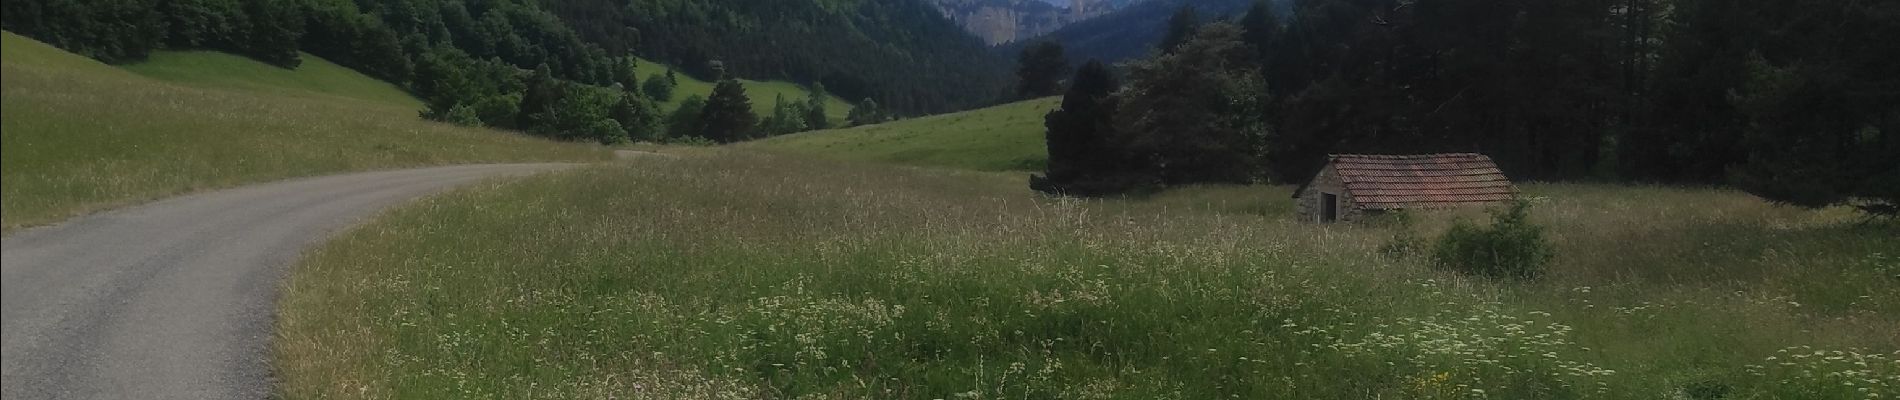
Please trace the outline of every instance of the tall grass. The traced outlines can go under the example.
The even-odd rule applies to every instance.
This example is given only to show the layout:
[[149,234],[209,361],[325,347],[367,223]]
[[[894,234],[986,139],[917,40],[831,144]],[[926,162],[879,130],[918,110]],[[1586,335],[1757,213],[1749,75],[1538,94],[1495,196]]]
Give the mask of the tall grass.
[[[462,128],[420,120],[412,102],[389,100],[388,85],[309,57],[305,71],[284,71],[237,57],[212,57],[215,72],[187,73],[200,63],[177,63],[173,56],[207,60],[207,55],[160,54],[161,67],[132,67],[144,73],[180,77],[169,83],[103,64],[6,32],[0,67],[0,191],[5,229],[57,221],[72,215],[196,190],[323,173],[455,163],[604,159],[609,153],[596,147],[552,142],[501,131]],[[319,85],[333,91],[354,88],[382,88],[348,96],[296,89],[284,86]]]
[[[1889,398],[1900,392],[1900,353],[1891,281],[1836,282],[1843,277],[1895,273],[1893,226],[1856,224],[1847,214],[1777,208],[1729,191],[1535,184],[1528,190],[1545,198],[1532,219],[1550,227],[1559,258],[1542,282],[1520,283],[1468,279],[1376,251],[1393,232],[1381,225],[1302,225],[1289,215],[1287,188],[1196,187],[1140,199],[1077,201],[1034,196],[1019,175],[884,167],[730,151],[683,159],[593,167],[514,183],[470,188],[401,209],[310,254],[286,285],[275,350],[287,398],[1606,398],[1651,399],[1724,393],[1732,398]],[[1810,285],[1836,286],[1865,298],[1848,304],[1793,306]],[[1728,246],[1730,270],[1706,270],[1707,240],[1772,237]],[[1463,213],[1422,215],[1419,229],[1430,235]]]

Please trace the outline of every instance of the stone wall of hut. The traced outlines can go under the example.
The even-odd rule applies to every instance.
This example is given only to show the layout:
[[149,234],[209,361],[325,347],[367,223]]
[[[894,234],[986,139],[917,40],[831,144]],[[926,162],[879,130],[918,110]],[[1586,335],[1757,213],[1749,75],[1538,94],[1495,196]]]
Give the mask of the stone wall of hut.
[[1338,212],[1338,222],[1348,222],[1359,220],[1364,215],[1350,194],[1346,192],[1344,185],[1339,176],[1331,165],[1327,165],[1318,172],[1311,182],[1304,189],[1296,200],[1296,210],[1301,222],[1319,222],[1319,216],[1322,210],[1323,193],[1329,193],[1336,195],[1340,201]]

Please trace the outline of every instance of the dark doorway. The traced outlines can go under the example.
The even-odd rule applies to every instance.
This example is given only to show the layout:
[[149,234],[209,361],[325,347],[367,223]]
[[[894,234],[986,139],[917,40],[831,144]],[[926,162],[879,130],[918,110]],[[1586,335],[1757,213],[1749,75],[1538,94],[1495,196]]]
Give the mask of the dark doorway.
[[1321,198],[1322,206],[1320,217],[1320,222],[1330,223],[1336,221],[1338,216],[1338,200],[1337,195],[1329,193],[1323,193]]

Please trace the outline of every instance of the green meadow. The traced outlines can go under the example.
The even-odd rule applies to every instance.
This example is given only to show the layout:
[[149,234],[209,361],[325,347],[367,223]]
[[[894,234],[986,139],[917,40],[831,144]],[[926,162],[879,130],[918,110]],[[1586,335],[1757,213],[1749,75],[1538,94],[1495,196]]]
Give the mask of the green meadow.
[[209,51],[158,51],[144,62],[123,66],[126,70],[150,78],[194,87],[235,90],[274,96],[302,96],[317,99],[366,101],[419,110],[426,107],[422,102],[395,85],[374,79],[310,54],[302,54],[302,64],[294,70],[272,67],[238,55]]
[[[782,96],[787,103],[804,102],[811,94],[805,87],[794,83],[782,81],[763,81],[740,79],[755,112],[761,118],[772,115],[776,99]],[[695,95],[703,97],[709,97],[715,85],[711,82],[704,81],[676,72],[678,84],[671,99],[659,105],[663,112],[670,112],[676,109],[687,97]],[[841,124],[853,107],[851,101],[832,95],[827,97],[826,106],[827,115],[832,122]],[[655,75],[664,75],[670,66],[641,59],[636,59],[636,75],[643,81]]]
[[1288,186],[1209,186],[1178,188],[1146,197],[1091,200],[1048,198],[1026,189],[1023,173],[901,167],[742,148],[704,149],[677,159],[644,159],[468,188],[399,209],[309,254],[284,287],[275,350],[283,398],[484,398],[1275,399],[1867,399],[1900,396],[1900,240],[1900,227],[1841,209],[1808,210],[1774,205],[1733,190],[1525,183],[1534,223],[1547,227],[1558,257],[1543,279],[1528,282],[1484,280],[1435,269],[1419,251],[1389,251],[1407,233],[1428,241],[1455,219],[1484,219],[1481,210],[1414,214],[1410,224],[1315,225],[1294,221]]
[[944,167],[989,171],[1032,171],[1042,169],[1046,163],[1043,136],[1043,116],[1059,105],[1059,98],[1044,98],[1001,105],[988,108],[841,129],[806,132],[769,138],[741,145],[773,151],[848,160],[873,161],[910,165]]
[[160,52],[145,63],[116,68],[7,32],[0,39],[0,105],[0,189],[5,230],[53,222],[75,215],[194,191],[302,176],[366,170],[462,163],[606,159],[611,154],[594,146],[559,143],[502,131],[462,128],[418,119],[419,101],[391,86],[306,54],[302,68],[285,70],[235,56],[198,52]]

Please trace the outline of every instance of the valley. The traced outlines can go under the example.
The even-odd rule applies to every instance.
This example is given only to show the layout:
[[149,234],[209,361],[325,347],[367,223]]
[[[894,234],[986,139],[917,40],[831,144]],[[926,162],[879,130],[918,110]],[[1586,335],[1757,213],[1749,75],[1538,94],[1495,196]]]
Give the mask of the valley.
[[1900,397],[1900,108],[1900,80],[1885,60],[1899,59],[1900,3],[1649,0],[1578,2],[1343,0],[8,0],[0,25],[0,228],[3,234],[6,398],[406,399],[1880,399]]

